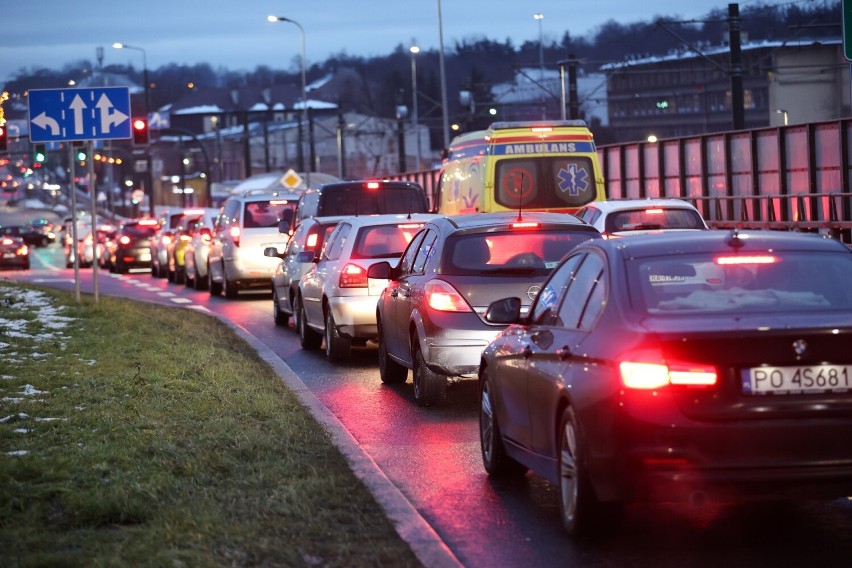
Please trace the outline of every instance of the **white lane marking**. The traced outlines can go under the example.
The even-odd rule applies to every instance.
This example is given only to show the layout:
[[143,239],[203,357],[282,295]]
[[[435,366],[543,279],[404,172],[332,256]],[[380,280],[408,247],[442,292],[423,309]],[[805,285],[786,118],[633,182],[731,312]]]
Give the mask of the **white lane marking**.
[[182,304],[188,304],[192,303],[192,300],[187,298],[171,298],[170,300],[175,303]]
[[172,298],[176,296],[174,293],[170,292],[159,292],[158,295],[162,297],[168,298]]

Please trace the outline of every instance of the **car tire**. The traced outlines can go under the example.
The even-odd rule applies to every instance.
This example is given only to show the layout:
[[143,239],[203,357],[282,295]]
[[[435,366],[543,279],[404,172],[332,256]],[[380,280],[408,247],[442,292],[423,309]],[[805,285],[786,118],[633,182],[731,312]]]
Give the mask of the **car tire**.
[[194,289],[198,291],[202,291],[207,289],[208,282],[206,277],[201,277],[196,270],[195,278],[193,280]]
[[447,397],[447,377],[438,374],[428,368],[419,345],[419,342],[415,336],[412,341],[413,359],[413,363],[414,367],[413,372],[414,392],[415,400],[420,407],[444,404]]
[[331,362],[341,362],[349,360],[351,353],[351,339],[340,335],[338,330],[330,307],[328,307],[325,322],[325,340],[326,346],[325,350],[327,359]]
[[407,379],[408,369],[391,358],[387,350],[387,344],[385,340],[381,320],[377,320],[378,326],[378,345],[379,367],[381,381],[385,384],[397,384],[404,383]]
[[207,277],[209,294],[212,296],[219,296],[222,292],[222,283],[213,280],[213,274],[212,270],[210,266],[208,266],[208,275]]
[[287,327],[289,323],[289,315],[283,312],[280,308],[280,299],[278,295],[277,291],[273,285],[273,296],[272,300],[273,304],[273,320],[276,326],[283,327]]
[[323,338],[322,334],[318,333],[308,326],[307,321],[306,314],[303,306],[301,300],[299,300],[298,308],[299,310],[299,315],[297,320],[298,324],[298,330],[300,339],[300,343],[303,349],[313,350],[317,349],[321,346]]
[[238,290],[235,281],[228,279],[226,275],[223,270],[223,292],[225,297],[232,300],[238,298]]
[[559,477],[558,490],[560,514],[564,530],[570,535],[587,535],[604,526],[606,518],[619,509],[617,504],[605,505],[598,500],[589,478],[585,463],[584,444],[574,409],[569,407],[563,411],[558,434],[559,452],[558,457]]
[[527,468],[507,455],[503,441],[494,407],[494,402],[492,394],[492,385],[488,375],[487,369],[482,369],[480,376],[480,405],[479,422],[481,453],[484,468],[491,477],[499,478],[524,475]]

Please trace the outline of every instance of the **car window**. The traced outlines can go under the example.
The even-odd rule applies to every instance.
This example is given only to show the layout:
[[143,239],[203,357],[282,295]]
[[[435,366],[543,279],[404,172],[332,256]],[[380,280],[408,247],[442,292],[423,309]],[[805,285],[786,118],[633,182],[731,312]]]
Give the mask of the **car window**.
[[426,234],[428,230],[422,230],[417,234],[404,252],[399,262],[400,275],[403,276],[410,273],[421,242]]
[[635,230],[682,229],[704,229],[705,226],[701,217],[696,211],[690,209],[676,208],[648,207],[614,212],[607,216],[605,223],[605,231],[612,232]]
[[323,255],[327,260],[337,260],[340,256],[342,250],[348,236],[351,231],[352,227],[349,223],[342,223],[337,227],[336,227],[329,239]]
[[399,258],[413,238],[419,231],[422,224],[401,223],[392,225],[364,226],[359,229],[353,249],[352,258],[359,259],[392,258]]
[[525,270],[531,275],[546,277],[553,268],[557,266],[564,256],[578,244],[592,238],[600,238],[599,232],[587,230],[533,230],[525,229],[521,231],[486,232],[459,234],[448,239],[442,261],[441,273],[456,275],[476,275],[488,273],[509,273],[513,271]]
[[412,268],[412,273],[422,273],[429,258],[433,253],[434,249],[434,244],[437,238],[437,232],[431,230],[424,238],[422,245],[420,246]]
[[530,319],[532,323],[544,325],[555,325],[557,321],[557,309],[560,300],[569,286],[577,268],[586,254],[578,254],[565,261],[551,276],[545,283],[537,296],[530,313]]
[[848,284],[852,279],[852,254],[773,251],[767,254],[746,256],[713,254],[658,257],[629,261],[630,278],[639,284],[636,288],[648,313],[658,315],[668,315],[723,312],[728,311],[772,312],[787,311],[809,313],[813,311],[852,311],[852,289]]
[[[573,281],[567,290],[558,312],[559,325],[569,328],[581,328],[585,312],[592,296],[596,296],[602,298],[603,286],[600,280],[604,267],[603,259],[599,256],[594,254],[588,254],[578,268],[574,276]],[[592,307],[592,312],[596,309]]]

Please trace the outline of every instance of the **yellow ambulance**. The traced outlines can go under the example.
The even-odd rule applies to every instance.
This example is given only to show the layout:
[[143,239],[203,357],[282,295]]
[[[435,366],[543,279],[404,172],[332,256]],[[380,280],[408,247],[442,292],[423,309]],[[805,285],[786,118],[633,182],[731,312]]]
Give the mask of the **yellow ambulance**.
[[453,140],[443,162],[436,207],[438,214],[454,214],[515,210],[551,211],[572,213],[589,202],[605,200],[604,182],[592,134],[583,120],[564,120],[560,121],[495,122],[486,130],[463,134]]

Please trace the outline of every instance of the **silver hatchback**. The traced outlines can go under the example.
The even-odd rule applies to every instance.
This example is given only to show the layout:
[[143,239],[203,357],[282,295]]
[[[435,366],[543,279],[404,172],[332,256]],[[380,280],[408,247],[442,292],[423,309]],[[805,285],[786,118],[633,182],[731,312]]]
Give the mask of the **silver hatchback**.
[[482,352],[504,327],[486,322],[484,316],[489,303],[504,297],[520,297],[526,310],[537,295],[541,285],[563,256],[581,242],[602,237],[597,230],[571,215],[559,213],[530,213],[502,212],[442,217],[427,223],[403,254],[397,267],[386,261],[372,266],[368,272],[370,280],[389,281],[377,302],[377,316],[380,377],[385,384],[405,382],[409,368],[413,370],[415,401],[422,406],[441,404],[445,399],[449,378],[476,377]]

